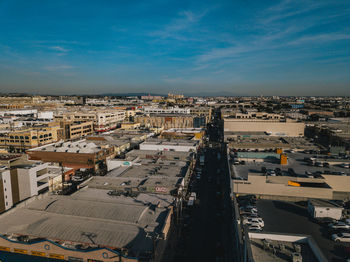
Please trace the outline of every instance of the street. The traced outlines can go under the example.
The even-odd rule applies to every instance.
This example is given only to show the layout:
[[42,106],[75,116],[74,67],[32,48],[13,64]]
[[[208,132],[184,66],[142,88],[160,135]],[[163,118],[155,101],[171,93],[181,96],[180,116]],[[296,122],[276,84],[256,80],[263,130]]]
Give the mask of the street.
[[221,142],[223,134],[222,129],[222,125],[219,119],[219,115],[215,115],[214,123],[209,126],[207,134],[209,138],[208,145],[204,148],[205,160],[201,177],[195,186],[191,190],[196,191],[199,198],[199,203],[187,210],[187,220],[185,220],[185,226],[179,239],[178,247],[174,261],[234,261],[233,246],[233,233],[232,214],[230,194],[230,180],[228,170],[225,145]]

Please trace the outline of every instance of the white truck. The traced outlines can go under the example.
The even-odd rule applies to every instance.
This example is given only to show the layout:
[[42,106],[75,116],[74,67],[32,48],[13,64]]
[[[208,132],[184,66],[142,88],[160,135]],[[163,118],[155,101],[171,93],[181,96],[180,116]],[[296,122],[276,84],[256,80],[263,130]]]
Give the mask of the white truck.
[[340,220],[342,217],[344,208],[333,203],[329,201],[314,199],[308,201],[308,211],[311,217],[317,220],[320,219],[327,218],[331,218],[336,220]]

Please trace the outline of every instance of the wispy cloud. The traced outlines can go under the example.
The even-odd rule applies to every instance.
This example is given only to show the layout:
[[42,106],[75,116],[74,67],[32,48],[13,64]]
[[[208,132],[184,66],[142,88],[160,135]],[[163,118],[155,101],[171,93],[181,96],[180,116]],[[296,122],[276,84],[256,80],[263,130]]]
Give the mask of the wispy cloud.
[[317,1],[319,2],[311,1],[303,1],[301,2],[288,0],[284,0],[279,3],[264,10],[261,14],[262,18],[259,22],[266,25],[290,18],[295,16],[307,13],[326,6],[329,4],[325,1]]
[[[314,27],[329,23],[343,14],[330,15],[328,19],[324,19],[315,13],[305,15],[305,19],[300,19],[300,21],[290,20],[287,18],[300,14],[304,14],[310,11],[326,7],[328,2],[319,2],[309,1],[301,3],[289,0],[284,0],[273,6],[261,11],[261,15],[252,18],[251,24],[260,23],[264,25],[257,28],[254,34],[248,34],[239,39],[231,34],[231,41],[229,36],[225,47],[215,47],[205,50],[200,54],[193,57],[194,68],[191,70],[196,71],[212,69],[217,69],[222,65],[226,65],[230,63],[240,63],[252,57],[256,60],[264,58],[268,65],[271,58],[264,56],[264,53],[268,52],[277,56],[281,54],[290,52],[290,46],[294,46],[298,50],[303,49],[305,53],[304,57],[308,57],[313,54],[312,48],[314,43],[321,44],[332,43],[336,41],[350,40],[350,30],[344,28],[334,32],[320,33],[311,33],[307,31]],[[297,56],[302,60],[303,56]]]
[[309,43],[319,44],[327,42],[332,42],[342,40],[346,40],[350,39],[350,32],[349,34],[335,33],[332,33],[328,34],[323,34],[313,35],[302,37],[299,38],[289,42],[288,44],[291,45],[298,45],[302,44]]
[[198,24],[203,17],[208,13],[208,9],[200,12],[195,12],[188,10],[179,13],[177,18],[174,19],[168,24],[161,29],[150,33],[150,36],[154,37],[158,37],[163,39],[170,38],[178,40],[185,41],[192,40],[185,36],[181,33],[186,32],[187,32],[193,29],[194,26]]
[[53,72],[56,71],[61,71],[71,69],[75,67],[68,65],[56,65],[54,66],[48,66],[44,67],[45,70]]
[[50,46],[49,48],[53,50],[54,50],[65,53],[69,51],[69,50],[61,46]]

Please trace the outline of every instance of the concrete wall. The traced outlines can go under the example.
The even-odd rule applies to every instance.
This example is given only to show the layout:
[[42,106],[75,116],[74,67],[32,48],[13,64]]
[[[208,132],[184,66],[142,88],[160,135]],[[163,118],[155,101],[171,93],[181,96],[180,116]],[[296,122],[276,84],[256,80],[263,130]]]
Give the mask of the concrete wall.
[[325,179],[326,183],[331,187],[332,187],[334,191],[349,192],[350,192],[350,176],[346,176],[330,175],[322,175]]
[[[31,168],[17,168],[18,185],[19,191],[19,201],[20,201],[38,194],[39,188],[37,184],[37,182],[42,180],[46,177],[47,182],[46,186],[45,184],[41,185],[41,187],[49,187],[49,181],[48,177],[49,175],[47,172],[47,167],[48,165],[49,164],[45,163]],[[37,171],[40,175],[40,173],[45,173],[41,176],[37,178]]]
[[292,137],[304,136],[305,124],[296,122],[280,122],[265,120],[253,120],[229,119],[224,119],[224,131],[243,132],[265,132],[272,133],[271,135],[291,136]]

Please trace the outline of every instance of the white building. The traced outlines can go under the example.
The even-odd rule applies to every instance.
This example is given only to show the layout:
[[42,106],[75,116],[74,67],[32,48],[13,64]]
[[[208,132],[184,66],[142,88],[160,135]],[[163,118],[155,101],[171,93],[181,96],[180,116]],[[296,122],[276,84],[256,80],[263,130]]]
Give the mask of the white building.
[[37,109],[21,109],[17,110],[6,110],[0,111],[0,116],[9,115],[36,115],[37,113]]
[[116,128],[118,123],[124,121],[126,115],[125,111],[119,110],[98,110],[94,111],[83,111],[67,112],[60,115],[55,116],[56,120],[71,121],[80,121],[84,122],[89,121],[93,121],[95,131],[100,132],[111,130]]
[[53,112],[51,111],[47,111],[43,112],[38,112],[37,114],[37,118],[40,119],[48,119],[52,120],[53,118]]
[[98,112],[96,116],[96,120],[95,129],[97,132],[101,132],[110,130],[116,128],[118,123],[122,122],[125,118],[125,111],[117,110],[119,111],[103,112]]
[[44,192],[49,191],[50,188],[57,187],[56,183],[58,180],[62,182],[62,173],[59,167],[54,167],[47,163],[35,162],[32,164],[28,164],[16,166],[16,168],[11,171],[14,179],[18,181],[18,201],[21,201],[25,199],[39,194]]
[[170,107],[166,108],[150,107],[144,107],[144,113],[147,114],[175,114],[190,114],[191,112],[190,108],[186,108]]

